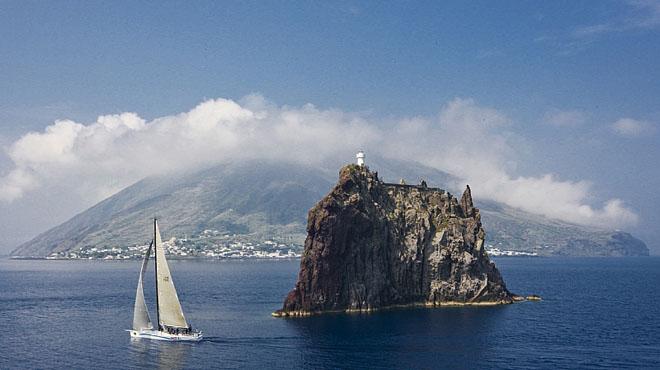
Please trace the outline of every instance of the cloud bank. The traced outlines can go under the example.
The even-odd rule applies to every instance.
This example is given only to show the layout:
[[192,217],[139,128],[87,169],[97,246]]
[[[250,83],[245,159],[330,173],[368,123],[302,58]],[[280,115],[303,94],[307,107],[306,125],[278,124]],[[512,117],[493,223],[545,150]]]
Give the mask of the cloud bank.
[[322,165],[330,160],[349,158],[360,148],[384,157],[415,160],[429,166],[452,173],[470,183],[480,197],[492,199],[526,211],[580,224],[613,227],[631,226],[637,222],[637,216],[618,199],[607,200],[599,208],[589,204],[591,185],[587,182],[562,181],[550,174],[533,177],[515,176],[515,167],[519,159],[513,144],[510,119],[498,110],[479,106],[471,99],[456,99],[448,103],[436,117],[416,117],[387,122],[377,121],[363,115],[331,109],[321,110],[310,104],[300,107],[277,106],[258,95],[251,95],[238,102],[224,99],[206,100],[188,112],[160,118],[147,122],[134,113],[100,116],[94,123],[84,124],[66,120],[57,121],[41,132],[28,133],[5,149],[14,167],[0,178],[0,200],[9,202],[37,191],[46,191],[53,185],[64,187],[69,194],[94,201],[98,201],[147,176],[165,174],[232,160],[255,159],[270,159],[310,165]]

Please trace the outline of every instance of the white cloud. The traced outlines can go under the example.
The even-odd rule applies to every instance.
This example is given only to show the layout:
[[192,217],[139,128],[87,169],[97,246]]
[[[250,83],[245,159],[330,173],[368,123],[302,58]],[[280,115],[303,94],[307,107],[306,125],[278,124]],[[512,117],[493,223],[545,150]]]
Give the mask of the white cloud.
[[564,111],[560,110],[552,110],[545,113],[543,117],[543,121],[551,125],[559,127],[572,127],[581,125],[585,123],[587,119],[587,115],[584,112],[576,110],[568,110]]
[[395,129],[397,140],[385,147],[389,153],[408,154],[408,158],[418,158],[425,164],[455,174],[471,184],[477,196],[495,200],[529,212],[574,223],[603,227],[624,227],[636,224],[639,218],[618,199],[607,200],[599,209],[588,204],[592,187],[590,183],[583,181],[579,182],[561,181],[551,174],[534,177],[512,176],[520,153],[510,143],[506,129],[510,122],[503,114],[496,110],[480,107],[471,100],[455,99],[445,107],[437,120],[418,119],[411,122],[402,122]]
[[650,122],[637,120],[629,118],[621,118],[612,124],[612,130],[619,135],[630,138],[637,137],[648,134],[651,134],[655,132],[655,127]]
[[485,185],[487,193],[493,199],[517,208],[549,217],[575,223],[604,227],[602,226],[621,227],[635,225],[638,221],[638,216],[624,205],[623,201],[619,199],[609,199],[599,210],[584,203],[589,198],[591,190],[591,184],[585,181],[575,182],[556,180],[553,175],[548,174],[540,177],[521,177],[513,178],[506,175],[496,179],[481,179]]
[[629,10],[625,15],[607,22],[596,24],[578,27],[573,30],[572,36],[579,39],[592,38],[606,34],[638,30],[650,30],[660,27],[660,1],[654,0],[628,0],[627,2]]
[[38,190],[45,191],[55,185],[92,204],[146,176],[191,169],[228,160],[251,159],[271,159],[317,165],[349,157],[359,148],[386,157],[417,160],[427,165],[455,174],[471,184],[478,196],[493,199],[527,211],[577,223],[603,226],[620,227],[635,224],[637,216],[617,199],[608,200],[598,209],[587,204],[591,187],[590,183],[560,181],[550,174],[537,177],[518,177],[513,175],[520,156],[513,144],[510,119],[497,110],[479,106],[471,99],[456,99],[448,103],[437,117],[416,117],[390,122],[375,121],[366,116],[334,110],[321,110],[312,105],[298,107],[276,106],[257,94],[243,99],[240,103],[224,99],[208,100],[187,112],[146,122],[133,112],[99,117],[94,123],[84,124],[68,121],[58,121],[41,132],[28,133],[8,147],[8,154],[13,162],[13,169],[0,179],[0,200],[11,201]]
[[[540,35],[534,38],[534,41],[546,44],[556,49],[558,55],[565,56],[573,55],[583,51],[592,44],[610,35],[621,34],[631,34],[643,32],[653,32],[660,29],[660,0],[628,0],[623,2],[624,6],[622,10],[610,12],[610,16],[598,23],[577,25],[567,30],[559,30],[554,33]],[[593,7],[584,8],[594,14]]]

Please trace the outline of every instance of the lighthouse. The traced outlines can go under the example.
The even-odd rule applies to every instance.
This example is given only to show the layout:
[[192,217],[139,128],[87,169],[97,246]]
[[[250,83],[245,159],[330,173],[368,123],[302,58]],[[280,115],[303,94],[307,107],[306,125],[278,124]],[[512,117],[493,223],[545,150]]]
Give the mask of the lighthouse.
[[365,155],[363,151],[359,151],[356,155],[357,163],[357,165],[363,167],[365,163]]

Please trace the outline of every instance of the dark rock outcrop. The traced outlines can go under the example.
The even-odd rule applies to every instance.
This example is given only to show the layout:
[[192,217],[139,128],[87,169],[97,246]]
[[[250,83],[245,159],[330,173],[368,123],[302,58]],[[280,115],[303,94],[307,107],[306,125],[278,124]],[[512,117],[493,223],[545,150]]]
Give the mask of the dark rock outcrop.
[[363,167],[348,165],[341,169],[339,181],[329,194],[309,211],[306,241],[297,284],[287,296],[282,309],[274,313],[275,316],[294,316],[336,311],[366,311],[400,305],[419,305],[432,306],[466,304],[499,304],[512,303],[514,296],[507,289],[500,274],[483,250],[485,234],[481,224],[479,210],[473,207],[469,186],[460,200],[440,189],[421,186],[382,183],[376,174]]

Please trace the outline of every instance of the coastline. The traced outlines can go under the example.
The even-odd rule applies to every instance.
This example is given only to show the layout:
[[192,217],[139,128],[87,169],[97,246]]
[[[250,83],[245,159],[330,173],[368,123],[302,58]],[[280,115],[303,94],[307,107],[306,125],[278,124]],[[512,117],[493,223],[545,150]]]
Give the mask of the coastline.
[[[572,259],[591,258],[595,259],[622,258],[658,258],[660,255],[656,254],[651,254],[647,256],[567,256],[561,255],[557,256],[553,255],[548,256],[514,255],[506,255],[490,256],[493,260],[502,259],[524,259],[528,258],[537,259],[548,259],[561,258]],[[299,260],[302,256],[270,257],[252,257],[248,256],[234,257],[216,257],[194,256],[168,256],[168,259],[175,260],[202,260],[206,261],[221,260],[266,260],[270,261],[275,260]],[[0,259],[15,260],[37,260],[60,261],[107,261],[111,262],[122,261],[132,261],[141,260],[138,257],[121,259],[116,258],[112,259],[102,258],[58,258],[39,256],[23,256],[1,255]]]
[[328,314],[367,314],[382,311],[413,308],[432,308],[455,307],[489,307],[506,305],[529,301],[542,301],[541,297],[537,295],[532,295],[522,296],[514,295],[512,300],[508,301],[494,301],[472,302],[447,301],[445,302],[416,302],[405,304],[390,305],[376,308],[335,310],[311,311],[286,311],[278,310],[271,313],[271,316],[278,318],[288,318],[307,317]]
[[[191,256],[187,257],[177,256],[167,256],[168,260],[208,261],[215,261],[222,260],[220,261],[237,260],[252,260],[275,261],[284,261],[299,260],[301,256],[285,257],[251,257],[247,256],[237,257],[203,257]],[[118,262],[139,261],[140,258],[111,259],[103,258],[58,258],[35,256],[0,256],[0,259],[17,260],[17,261],[24,260],[56,261],[87,261]]]

